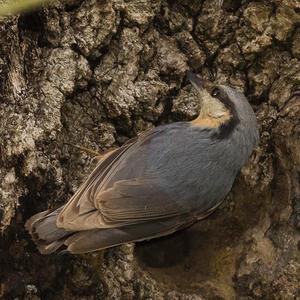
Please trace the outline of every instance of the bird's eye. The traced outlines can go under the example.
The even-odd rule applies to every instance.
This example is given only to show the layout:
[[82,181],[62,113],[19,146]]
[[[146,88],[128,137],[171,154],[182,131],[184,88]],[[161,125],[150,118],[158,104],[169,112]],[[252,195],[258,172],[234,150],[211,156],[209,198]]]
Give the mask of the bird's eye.
[[211,93],[211,96],[216,97],[218,97],[220,95],[220,91],[219,88],[214,88]]

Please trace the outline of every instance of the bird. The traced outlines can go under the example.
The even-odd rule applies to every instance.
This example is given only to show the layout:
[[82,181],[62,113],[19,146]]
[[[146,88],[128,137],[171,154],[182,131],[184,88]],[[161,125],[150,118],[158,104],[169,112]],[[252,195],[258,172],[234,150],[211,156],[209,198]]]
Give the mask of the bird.
[[98,163],[93,171],[66,204],[55,210],[47,210],[36,214],[27,220],[25,227],[31,236],[41,254],[62,253],[80,254],[97,251],[127,243],[143,241],[168,235],[187,227],[207,217],[218,208],[232,188],[236,176],[249,159],[259,140],[258,126],[255,114],[250,104],[242,92],[231,86],[214,84],[203,79],[188,70],[186,77],[195,89],[195,93],[200,103],[199,113],[195,120],[175,122],[158,126],[131,139],[121,146],[106,153]]

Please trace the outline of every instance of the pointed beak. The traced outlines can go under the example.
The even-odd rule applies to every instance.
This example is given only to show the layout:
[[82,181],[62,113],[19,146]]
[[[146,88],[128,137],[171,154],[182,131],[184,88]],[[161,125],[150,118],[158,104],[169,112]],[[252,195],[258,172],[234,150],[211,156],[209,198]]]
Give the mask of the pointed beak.
[[196,89],[196,90],[201,91],[204,89],[204,81],[199,78],[196,74],[189,71],[187,71],[187,73],[186,77]]

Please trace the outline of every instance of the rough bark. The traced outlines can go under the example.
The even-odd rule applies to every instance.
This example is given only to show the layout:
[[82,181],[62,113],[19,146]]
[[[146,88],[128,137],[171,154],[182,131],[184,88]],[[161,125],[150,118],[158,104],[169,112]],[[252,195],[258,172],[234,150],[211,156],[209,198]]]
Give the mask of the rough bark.
[[[296,0],[246,1],[152,0],[67,0],[43,10],[2,20],[0,24],[0,218],[2,235],[0,239],[0,298],[5,299],[254,299],[300,299],[300,179],[300,2]],[[40,256],[23,227],[25,219],[38,211],[63,204],[74,192],[94,165],[90,157],[66,143],[78,144],[99,151],[121,144],[141,131],[163,123],[194,118],[198,109],[197,101],[183,78],[189,68],[206,78],[237,86],[244,90],[259,119],[261,142],[248,164],[239,175],[232,191],[222,207],[205,221],[173,236],[136,245],[127,245],[91,255],[77,256]]]

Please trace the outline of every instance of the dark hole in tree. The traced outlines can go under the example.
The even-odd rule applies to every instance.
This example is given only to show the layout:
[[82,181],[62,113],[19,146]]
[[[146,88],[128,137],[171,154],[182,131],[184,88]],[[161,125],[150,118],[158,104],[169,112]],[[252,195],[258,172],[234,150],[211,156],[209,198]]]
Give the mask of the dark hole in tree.
[[182,262],[185,257],[189,255],[189,240],[185,229],[168,236],[150,240],[151,241],[146,241],[136,244],[136,253],[138,257],[145,266],[156,268],[171,267],[176,265]]

